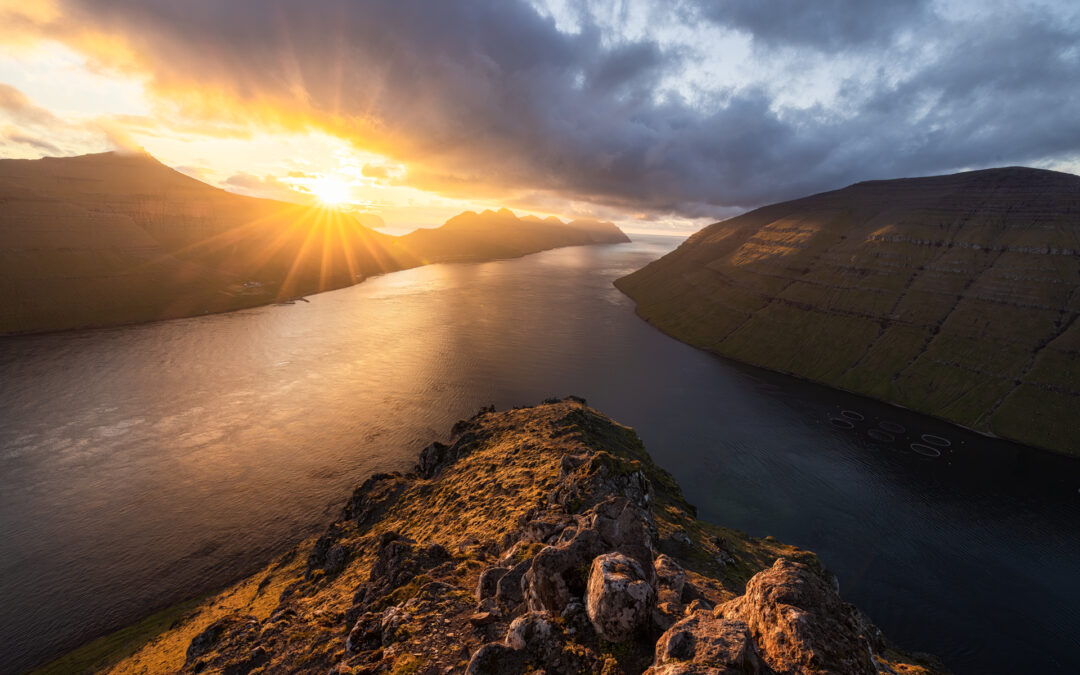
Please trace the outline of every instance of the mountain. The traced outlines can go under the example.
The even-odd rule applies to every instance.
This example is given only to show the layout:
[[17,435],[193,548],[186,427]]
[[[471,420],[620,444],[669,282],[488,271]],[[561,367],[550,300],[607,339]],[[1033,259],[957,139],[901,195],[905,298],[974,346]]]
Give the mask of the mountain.
[[[0,334],[123,324],[232,310],[350,285],[370,276],[436,261],[477,260],[512,257],[560,246],[627,240],[615,226],[602,231],[594,224],[541,226],[502,215],[467,228],[452,224],[395,238],[364,226],[358,217],[333,210],[236,195],[208,185],[166,167],[147,154],[105,153],[75,157],[0,161]],[[365,214],[364,222],[381,223]]]
[[1080,323],[1080,177],[1064,173],[1015,167],[931,177],[864,182],[843,189],[764,207],[707,227],[667,255],[615,284],[637,302],[637,314],[673,337],[730,358],[803,377],[934,415],[983,432],[1062,452],[1080,454]]
[[469,261],[515,257],[540,250],[559,247],[600,243],[617,243],[630,241],[628,237],[611,222],[591,220],[577,220],[566,223],[553,216],[543,220],[527,216],[519,218],[507,208],[497,211],[465,212],[452,218],[439,228],[417,230],[404,237],[404,244],[413,252],[430,261]]
[[859,610],[841,601],[837,581],[811,552],[698,520],[673,477],[655,464],[634,432],[571,397],[503,412],[488,408],[454,425],[451,444],[433,443],[423,450],[413,472],[374,474],[353,492],[338,518],[321,537],[305,542],[259,572],[214,595],[167,612],[91,644],[42,669],[40,673],[94,671],[121,673],[465,673],[471,675],[613,673],[667,675],[698,673],[904,673],[915,675],[945,672],[933,657],[916,657],[897,651]]

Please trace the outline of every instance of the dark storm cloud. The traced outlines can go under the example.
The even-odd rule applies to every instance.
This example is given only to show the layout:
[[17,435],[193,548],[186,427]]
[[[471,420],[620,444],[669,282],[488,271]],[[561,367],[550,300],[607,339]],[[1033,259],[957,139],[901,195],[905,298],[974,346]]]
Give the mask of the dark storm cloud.
[[872,44],[888,43],[900,31],[921,23],[929,14],[927,0],[890,0],[883,2],[854,0],[691,0],[690,6],[706,18],[727,27],[748,33],[756,42],[769,46],[803,46],[828,51],[835,51]]
[[[100,55],[103,60],[147,73],[158,95],[181,102],[194,114],[226,114],[298,126],[316,124],[407,165],[406,183],[452,195],[547,193],[642,212],[672,212],[687,216],[715,215],[866,179],[950,171],[967,167],[1066,159],[1080,154],[1079,31],[1076,21],[1049,18],[1029,8],[950,23],[914,0],[886,3],[773,1],[709,3],[708,19],[752,34],[757,45],[790,47],[788,69],[798,73],[803,54],[867,53],[865,76],[845,83],[835,103],[796,109],[776,105],[777,82],[767,82],[709,92],[690,102],[675,95],[657,96],[659,82],[678,75],[696,56],[652,38],[629,39],[584,17],[579,33],[560,32],[555,23],[521,0],[459,0],[454,2],[309,0],[189,0],[69,0],[69,23],[48,29],[76,44],[87,29],[112,36],[129,49]],[[892,45],[900,31],[915,31],[914,47]]]

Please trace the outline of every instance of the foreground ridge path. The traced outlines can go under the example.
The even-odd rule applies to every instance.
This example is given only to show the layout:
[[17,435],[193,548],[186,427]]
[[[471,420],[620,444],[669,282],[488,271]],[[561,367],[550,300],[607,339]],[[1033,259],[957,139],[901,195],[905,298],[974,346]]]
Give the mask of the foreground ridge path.
[[354,491],[339,517],[319,539],[305,542],[258,573],[202,603],[121,661],[94,663],[115,673],[493,673],[718,673],[938,673],[946,671],[933,657],[907,655],[893,648],[864,615],[840,599],[837,581],[810,552],[699,521],[671,475],[653,463],[635,433],[587,406],[582,399],[573,397],[501,412],[488,408],[454,426],[451,444],[434,443],[424,449],[413,472],[375,474]]

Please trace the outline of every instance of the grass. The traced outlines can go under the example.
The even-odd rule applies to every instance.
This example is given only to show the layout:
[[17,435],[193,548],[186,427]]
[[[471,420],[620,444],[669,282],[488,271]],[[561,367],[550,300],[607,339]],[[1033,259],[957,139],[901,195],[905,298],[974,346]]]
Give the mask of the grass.
[[69,675],[100,672],[109,668],[135,653],[142,647],[180,621],[200,604],[203,599],[193,599],[174,605],[131,625],[92,641],[61,657],[33,671],[30,675]]

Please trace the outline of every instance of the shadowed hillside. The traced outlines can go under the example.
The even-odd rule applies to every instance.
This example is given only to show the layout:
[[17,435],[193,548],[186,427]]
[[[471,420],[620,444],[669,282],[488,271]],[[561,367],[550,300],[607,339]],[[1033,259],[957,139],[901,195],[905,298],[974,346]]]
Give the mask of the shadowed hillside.
[[522,222],[504,210],[497,218],[464,214],[442,227],[395,238],[364,227],[355,216],[333,210],[234,195],[180,174],[144,154],[128,155],[108,153],[78,157],[0,161],[0,334],[121,324],[225,311],[350,285],[369,276],[431,262],[512,257],[560,246],[628,240],[614,225]]
[[668,255],[615,283],[635,300],[641,317],[677,338],[728,357],[804,377],[936,415],[974,429],[1063,452],[1080,453],[1080,428],[1074,422],[1080,399],[1080,176],[1025,168],[1004,168],[933,177],[859,183],[844,189],[761,208],[704,229]]

